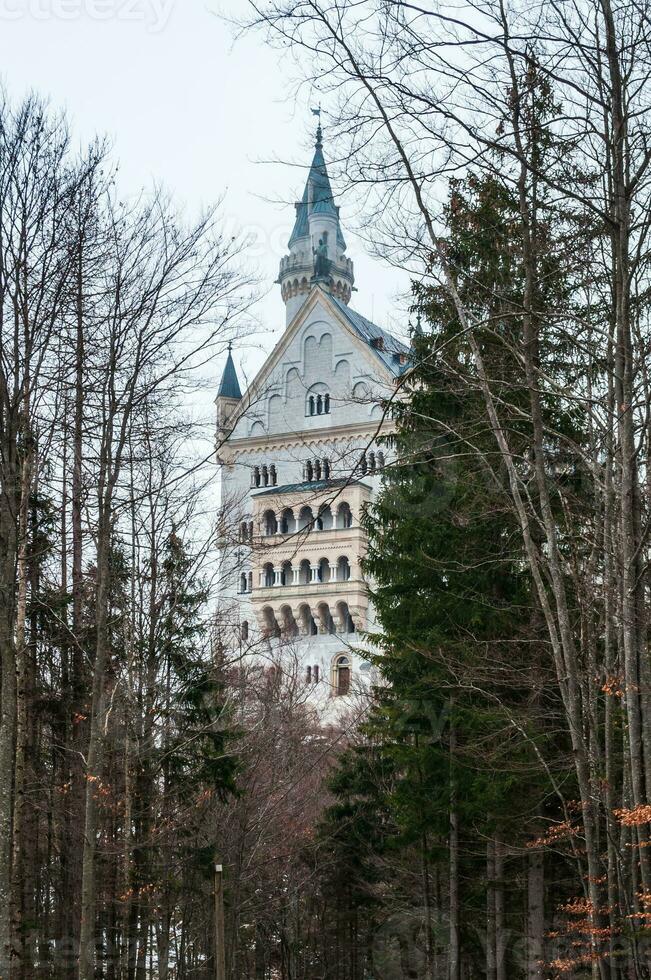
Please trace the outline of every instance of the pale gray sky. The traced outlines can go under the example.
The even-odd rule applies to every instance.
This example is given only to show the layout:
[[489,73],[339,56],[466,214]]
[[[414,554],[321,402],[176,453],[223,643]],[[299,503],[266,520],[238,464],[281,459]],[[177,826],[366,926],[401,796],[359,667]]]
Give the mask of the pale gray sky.
[[[300,196],[310,160],[314,119],[309,112],[309,91],[295,104],[288,76],[296,77],[296,68],[285,71],[278,52],[265,47],[261,36],[250,36],[233,46],[231,30],[214,14],[217,0],[0,0],[0,63],[3,82],[15,98],[32,88],[68,111],[76,133],[84,140],[97,132],[110,135],[120,167],[120,183],[126,194],[157,181],[191,212],[225,194],[223,211],[230,233],[246,232],[255,240],[248,255],[270,291],[256,310],[261,325],[253,343],[235,357],[251,377],[284,328],[284,310],[278,287],[272,287],[293,221],[293,200]],[[353,303],[359,311],[387,328],[404,332],[404,303],[399,300],[408,288],[408,277],[365,255],[363,245],[350,230],[344,205],[342,215],[350,255],[355,261],[358,290]],[[233,14],[246,10],[246,0],[221,0],[222,8]]]

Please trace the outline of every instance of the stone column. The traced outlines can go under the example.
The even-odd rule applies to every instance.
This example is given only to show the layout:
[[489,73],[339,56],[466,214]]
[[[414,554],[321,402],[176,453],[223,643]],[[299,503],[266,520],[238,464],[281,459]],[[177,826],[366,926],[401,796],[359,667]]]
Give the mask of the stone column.
[[318,566],[312,565],[310,567],[311,576],[310,579],[310,583],[315,583],[319,581],[318,576],[318,570],[319,572]]

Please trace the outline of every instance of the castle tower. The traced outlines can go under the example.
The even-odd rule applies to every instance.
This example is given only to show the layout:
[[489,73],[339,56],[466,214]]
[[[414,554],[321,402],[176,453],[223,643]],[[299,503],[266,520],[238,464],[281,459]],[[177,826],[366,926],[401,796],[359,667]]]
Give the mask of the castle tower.
[[281,261],[278,281],[286,308],[286,324],[290,323],[305,301],[311,290],[317,283],[333,296],[348,305],[354,285],[353,261],[345,256],[346,246],[339,219],[339,209],[335,204],[324,158],[322,130],[319,124],[316,136],[315,151],[302,198],[295,206],[296,212],[295,224],[288,243],[289,252]]
[[229,432],[229,419],[233,416],[241,401],[242,395],[232,354],[232,343],[228,344],[228,354],[215,402],[217,418],[217,434],[219,442]]

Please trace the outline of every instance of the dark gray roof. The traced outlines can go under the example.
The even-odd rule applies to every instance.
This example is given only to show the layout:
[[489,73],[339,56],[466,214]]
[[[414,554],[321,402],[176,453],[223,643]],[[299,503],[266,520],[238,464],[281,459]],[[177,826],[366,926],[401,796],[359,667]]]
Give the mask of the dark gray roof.
[[230,346],[227,359],[218,391],[218,397],[222,397],[236,399],[242,399],[242,394],[240,388],[236,370],[232,357]]
[[[331,295],[330,298],[364,342],[366,342],[381,361],[395,376],[400,376],[410,365],[409,359],[410,348],[391,334],[352,309],[339,299]],[[382,341],[382,348],[375,346],[372,341]],[[407,356],[407,361],[403,360]]]
[[285,485],[266,488],[256,492],[252,495],[258,496],[297,492],[309,490],[310,491],[319,491],[349,485],[356,485],[364,482],[358,479],[344,478],[337,479],[315,481],[306,481]]

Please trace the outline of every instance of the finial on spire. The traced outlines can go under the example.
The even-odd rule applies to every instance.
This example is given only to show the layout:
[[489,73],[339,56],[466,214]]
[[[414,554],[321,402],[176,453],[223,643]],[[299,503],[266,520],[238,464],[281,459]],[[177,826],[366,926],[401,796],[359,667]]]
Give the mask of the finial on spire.
[[321,104],[319,104],[318,108],[310,108],[313,115],[317,116],[319,120],[317,128],[316,137],[316,144],[315,144],[317,148],[321,147],[322,143],[322,138],[321,113]]

